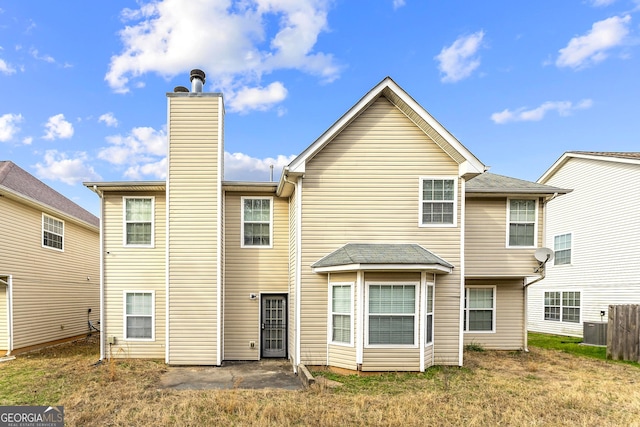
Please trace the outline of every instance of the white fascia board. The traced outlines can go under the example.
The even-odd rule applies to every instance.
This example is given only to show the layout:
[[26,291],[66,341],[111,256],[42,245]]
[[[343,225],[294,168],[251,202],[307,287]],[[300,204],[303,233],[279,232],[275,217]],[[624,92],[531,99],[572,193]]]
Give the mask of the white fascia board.
[[336,266],[312,268],[313,273],[328,273],[333,272],[362,271],[427,271],[437,273],[452,273],[452,268],[436,264],[349,264]]
[[594,155],[585,153],[565,152],[550,168],[545,171],[541,177],[537,181],[538,183],[545,184],[568,160],[572,158],[586,159],[591,160],[608,162],[630,164],[640,165],[640,160],[636,159],[618,157],[602,155]]

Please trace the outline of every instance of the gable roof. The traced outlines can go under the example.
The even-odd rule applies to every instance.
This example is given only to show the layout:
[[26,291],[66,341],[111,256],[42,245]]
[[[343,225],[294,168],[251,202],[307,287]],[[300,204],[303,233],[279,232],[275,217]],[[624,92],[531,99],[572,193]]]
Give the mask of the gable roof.
[[444,151],[459,164],[460,175],[474,176],[483,172],[488,168],[405,91],[390,78],[386,77],[365,95],[317,139],[289,164],[284,170],[280,180],[278,194],[282,193],[282,187],[287,184],[286,177],[290,174],[304,174],[306,164],[352,122],[380,97],[385,97],[402,112],[440,147]]
[[582,151],[567,151],[536,181],[543,184],[546,182],[568,161],[573,158],[578,158],[605,161],[619,163],[633,164],[640,165],[640,152],[604,152]]
[[464,193],[476,195],[485,195],[502,194],[506,195],[511,194],[543,195],[564,194],[571,192],[572,190],[555,187],[487,172],[467,181]]
[[0,194],[7,193],[11,196],[29,204],[37,206],[41,209],[57,215],[66,217],[94,228],[99,228],[99,220],[97,217],[67,198],[10,161],[0,161]]
[[349,271],[364,269],[369,270],[429,270],[435,272],[450,273],[454,266],[418,244],[376,244],[350,243],[345,245],[319,260],[311,266],[314,272]]

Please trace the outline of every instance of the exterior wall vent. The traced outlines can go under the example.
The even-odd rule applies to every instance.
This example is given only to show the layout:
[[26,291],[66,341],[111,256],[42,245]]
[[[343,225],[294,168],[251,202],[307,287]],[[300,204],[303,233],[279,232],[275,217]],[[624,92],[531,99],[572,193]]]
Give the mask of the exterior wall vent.
[[607,322],[583,322],[583,344],[593,345],[600,346],[607,346]]

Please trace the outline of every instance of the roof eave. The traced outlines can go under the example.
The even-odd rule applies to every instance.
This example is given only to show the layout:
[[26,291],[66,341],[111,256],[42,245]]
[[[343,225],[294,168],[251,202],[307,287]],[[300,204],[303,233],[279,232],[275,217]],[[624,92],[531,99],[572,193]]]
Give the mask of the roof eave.
[[0,190],[6,194],[11,198],[29,206],[70,222],[72,222],[96,232],[99,232],[99,225],[95,225],[67,213],[63,211],[24,195],[3,185],[0,185]]
[[312,272],[317,273],[346,272],[361,271],[403,271],[407,272],[418,271],[425,271],[437,274],[447,274],[452,272],[454,268],[438,264],[364,264],[359,263],[355,264],[350,264],[320,267],[312,267]]

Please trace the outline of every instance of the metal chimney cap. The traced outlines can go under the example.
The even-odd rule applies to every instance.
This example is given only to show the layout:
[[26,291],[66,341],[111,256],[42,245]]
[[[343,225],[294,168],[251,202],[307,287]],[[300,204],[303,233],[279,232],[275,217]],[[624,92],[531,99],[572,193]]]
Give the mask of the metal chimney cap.
[[181,92],[189,92],[189,89],[183,86],[177,86],[174,88],[174,92],[178,93]]
[[199,69],[192,69],[190,75],[190,81],[192,81],[196,78],[200,79],[204,85],[205,81],[205,72]]

